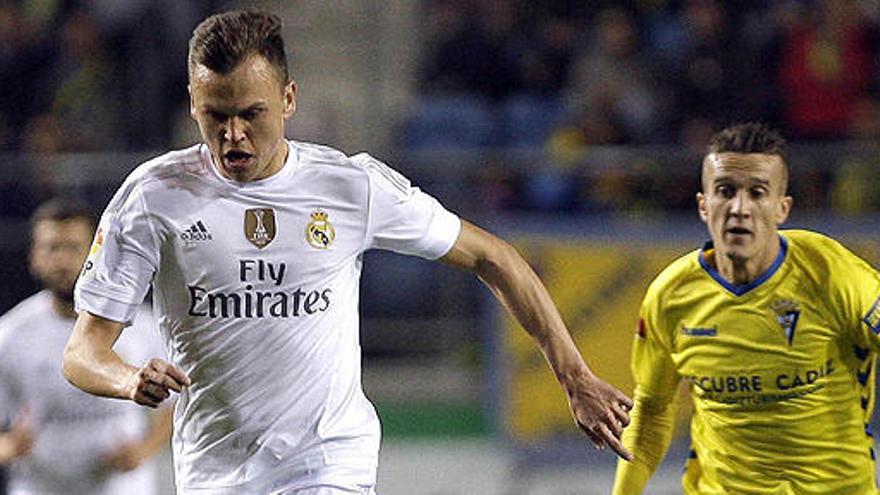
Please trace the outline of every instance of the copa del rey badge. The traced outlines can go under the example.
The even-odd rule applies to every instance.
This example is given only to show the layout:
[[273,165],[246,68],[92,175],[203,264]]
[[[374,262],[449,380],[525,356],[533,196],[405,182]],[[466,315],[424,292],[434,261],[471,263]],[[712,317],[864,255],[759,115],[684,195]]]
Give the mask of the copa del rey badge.
[[315,210],[311,215],[312,221],[307,225],[305,234],[307,242],[313,247],[319,249],[326,249],[331,245],[335,238],[335,230],[328,218],[328,214],[321,210]]
[[245,209],[244,218],[244,232],[247,240],[257,247],[261,249],[270,243],[275,238],[276,232],[276,222],[274,210],[270,208]]

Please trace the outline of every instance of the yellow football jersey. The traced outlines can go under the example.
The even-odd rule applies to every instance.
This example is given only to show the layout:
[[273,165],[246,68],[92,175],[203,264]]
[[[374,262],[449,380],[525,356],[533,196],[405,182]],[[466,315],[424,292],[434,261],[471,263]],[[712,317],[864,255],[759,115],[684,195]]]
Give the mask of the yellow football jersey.
[[731,285],[715,270],[711,245],[682,257],[667,267],[649,287],[641,308],[639,331],[634,345],[632,365],[638,397],[672,401],[680,380],[687,380],[695,408],[691,422],[692,452],[682,482],[687,494],[877,494],[872,436],[868,425],[873,407],[874,360],[880,345],[880,273],[831,238],[807,231],[782,230],[780,255],[766,274],[748,285]]

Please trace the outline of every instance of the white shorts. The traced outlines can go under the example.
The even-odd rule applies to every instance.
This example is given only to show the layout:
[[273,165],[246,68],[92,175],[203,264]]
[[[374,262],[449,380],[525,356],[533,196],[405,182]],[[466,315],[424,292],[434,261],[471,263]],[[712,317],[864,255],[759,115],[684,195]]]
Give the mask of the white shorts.
[[318,486],[304,489],[295,489],[291,491],[284,491],[279,493],[278,495],[377,495],[373,487],[351,488],[352,489],[333,486]]
[[277,485],[270,491],[274,495],[376,495],[375,490],[376,471],[375,467],[357,467],[328,465],[297,477],[289,482]]

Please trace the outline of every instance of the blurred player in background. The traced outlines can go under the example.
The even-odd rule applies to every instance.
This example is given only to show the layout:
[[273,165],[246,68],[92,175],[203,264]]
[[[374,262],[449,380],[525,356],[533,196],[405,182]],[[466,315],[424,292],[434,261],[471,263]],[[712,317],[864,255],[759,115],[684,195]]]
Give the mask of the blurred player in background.
[[692,449],[682,481],[685,494],[758,493],[789,494],[876,494],[873,442],[868,426],[874,402],[874,360],[880,345],[880,274],[833,239],[809,231],[777,229],[789,216],[793,198],[787,195],[788,170],[780,134],[760,124],[739,124],[714,135],[702,165],[702,191],[696,195],[700,217],[707,226],[712,242],[672,263],[651,284],[643,301],[632,357],[632,368],[636,383],[633,421],[623,440],[636,456],[632,462],[618,462],[614,493],[620,495],[640,494],[666,451],[672,435],[675,399],[680,380],[686,381],[695,406],[691,424]]
[[[0,463],[10,465],[9,494],[154,494],[157,489],[156,468],[149,458],[169,442],[171,429],[171,408],[163,408],[150,417],[131,403],[98,399],[75,388],[65,381],[61,371],[62,352],[76,320],[73,304],[74,284],[88,252],[95,225],[86,207],[65,199],[55,199],[44,204],[32,215],[31,271],[45,289],[21,302],[0,319],[0,418],[5,418],[11,428],[0,435]],[[115,350],[135,362],[145,362],[145,357],[162,352],[155,328],[150,328],[150,317],[144,313],[116,344]]]
[[[457,217],[388,166],[365,153],[351,156],[324,146],[285,140],[284,123],[296,110],[296,86],[288,74],[279,18],[258,12],[231,12],[209,17],[194,30],[189,55],[191,111],[205,143],[150,160],[132,173],[112,200],[101,221],[97,242],[77,286],[78,323],[65,352],[65,373],[72,383],[93,393],[156,406],[173,390],[182,391],[175,413],[174,451],[178,490],[184,493],[276,493],[327,494],[372,493],[375,485],[380,433],[378,417],[362,391],[358,311],[359,279],[363,252],[374,247],[436,260],[476,273],[533,335],[566,392],[576,420],[595,443],[627,456],[619,441],[631,401],[592,373],[579,353],[543,284],[511,245]],[[173,364],[157,361],[142,369],[128,364],[109,348],[151,284]]]

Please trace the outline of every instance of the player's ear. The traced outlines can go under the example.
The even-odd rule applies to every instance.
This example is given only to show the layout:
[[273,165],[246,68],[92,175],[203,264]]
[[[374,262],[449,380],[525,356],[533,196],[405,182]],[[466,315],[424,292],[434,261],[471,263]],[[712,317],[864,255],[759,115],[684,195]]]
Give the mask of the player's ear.
[[790,213],[791,209],[793,205],[793,198],[790,196],[784,196],[781,200],[779,210],[778,208],[776,221],[777,225],[783,224],[787,219]]
[[283,116],[285,120],[291,117],[296,112],[296,95],[297,87],[295,81],[290,80],[285,87],[283,96],[284,100],[284,107]]
[[704,223],[708,223],[708,213],[705,195],[701,192],[696,192],[696,199],[698,211],[701,219]]
[[195,118],[195,104],[191,85],[187,84],[187,89],[189,97],[189,111],[190,115],[194,120]]

